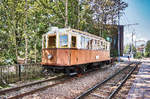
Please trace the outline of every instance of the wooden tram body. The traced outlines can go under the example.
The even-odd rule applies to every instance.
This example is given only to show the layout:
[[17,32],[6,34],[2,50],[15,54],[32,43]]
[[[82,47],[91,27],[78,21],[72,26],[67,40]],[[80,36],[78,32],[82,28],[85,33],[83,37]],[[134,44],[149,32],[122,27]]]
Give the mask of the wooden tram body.
[[43,35],[42,50],[42,60],[41,64],[47,68],[56,69],[71,69],[79,68],[84,66],[84,64],[90,64],[102,62],[109,62],[110,60],[110,43],[108,42],[104,39],[98,36],[81,31],[73,29],[68,28],[58,29],[57,27],[53,27],[48,33]]

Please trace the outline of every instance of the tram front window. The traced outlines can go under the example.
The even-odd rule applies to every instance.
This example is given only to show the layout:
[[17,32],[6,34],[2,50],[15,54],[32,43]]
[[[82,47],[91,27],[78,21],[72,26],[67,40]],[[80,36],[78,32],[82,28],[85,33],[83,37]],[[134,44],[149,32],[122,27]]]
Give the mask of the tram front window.
[[56,35],[54,36],[48,36],[48,48],[56,48]]
[[68,35],[60,35],[60,41],[59,45],[61,48],[65,48],[68,47]]

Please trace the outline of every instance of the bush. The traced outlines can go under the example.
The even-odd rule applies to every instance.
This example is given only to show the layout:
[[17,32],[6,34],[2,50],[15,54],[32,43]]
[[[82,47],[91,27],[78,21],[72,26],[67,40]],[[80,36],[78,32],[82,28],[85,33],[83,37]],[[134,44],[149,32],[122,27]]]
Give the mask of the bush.
[[142,53],[141,52],[137,52],[135,56],[135,58],[139,59],[142,58]]

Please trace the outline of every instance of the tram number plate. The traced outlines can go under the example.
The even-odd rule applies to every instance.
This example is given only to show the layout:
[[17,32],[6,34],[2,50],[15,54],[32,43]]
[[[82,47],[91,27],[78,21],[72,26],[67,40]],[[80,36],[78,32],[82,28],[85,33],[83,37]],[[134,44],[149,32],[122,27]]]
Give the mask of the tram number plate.
[[96,59],[99,59],[99,56],[96,56]]

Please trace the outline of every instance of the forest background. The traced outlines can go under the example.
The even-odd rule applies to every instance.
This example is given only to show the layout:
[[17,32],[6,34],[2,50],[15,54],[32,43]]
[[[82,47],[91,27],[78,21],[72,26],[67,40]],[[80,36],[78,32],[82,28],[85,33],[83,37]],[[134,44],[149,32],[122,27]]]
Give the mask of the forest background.
[[36,63],[41,61],[42,39],[42,34],[44,34],[53,26],[55,26],[61,28],[68,27],[91,33],[105,38],[105,40],[108,36],[111,37],[114,32],[116,32],[117,28],[118,16],[121,16],[123,12],[128,5],[127,3],[126,3],[122,0],[1,0],[0,3],[0,65],[13,64],[17,64],[17,60],[20,59],[24,59],[26,64],[27,63]]

